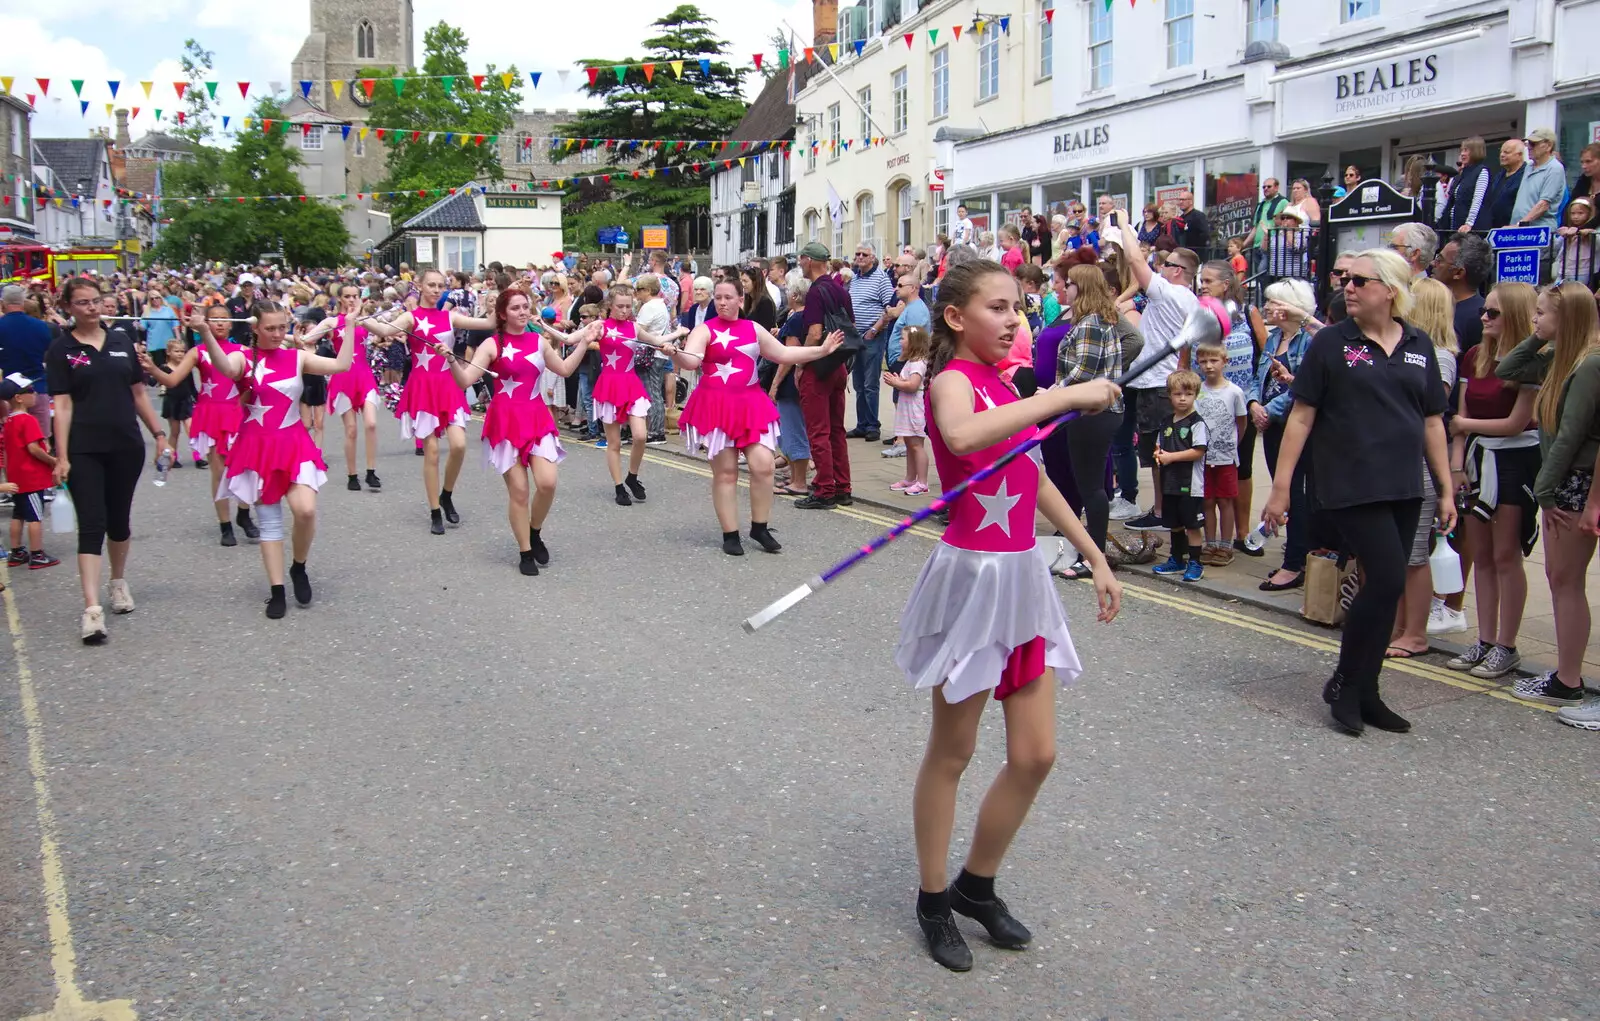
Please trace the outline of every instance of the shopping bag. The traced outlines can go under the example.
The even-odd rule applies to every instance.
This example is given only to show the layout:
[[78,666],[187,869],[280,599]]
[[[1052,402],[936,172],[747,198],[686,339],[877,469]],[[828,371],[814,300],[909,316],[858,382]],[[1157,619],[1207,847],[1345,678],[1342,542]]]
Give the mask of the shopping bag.
[[1359,588],[1355,561],[1328,550],[1316,550],[1309,555],[1306,562],[1302,615],[1305,619],[1331,626],[1338,626],[1343,623],[1351,600]]
[[54,499],[50,505],[50,526],[53,533],[61,534],[75,532],[77,528],[77,521],[74,504],[66,487],[61,487],[56,490]]

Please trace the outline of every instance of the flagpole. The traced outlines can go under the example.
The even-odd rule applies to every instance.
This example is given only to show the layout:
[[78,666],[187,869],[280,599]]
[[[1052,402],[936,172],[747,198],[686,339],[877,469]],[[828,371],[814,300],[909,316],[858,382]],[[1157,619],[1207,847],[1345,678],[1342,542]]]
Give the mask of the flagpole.
[[[828,75],[841,89],[849,100],[867,120],[877,135],[885,140],[885,144],[891,148],[899,149],[890,133],[883,130],[871,113],[858,102],[853,92],[840,81],[829,63],[820,57],[816,57]],[[798,34],[791,24],[784,20],[783,24],[790,29],[792,35]]]

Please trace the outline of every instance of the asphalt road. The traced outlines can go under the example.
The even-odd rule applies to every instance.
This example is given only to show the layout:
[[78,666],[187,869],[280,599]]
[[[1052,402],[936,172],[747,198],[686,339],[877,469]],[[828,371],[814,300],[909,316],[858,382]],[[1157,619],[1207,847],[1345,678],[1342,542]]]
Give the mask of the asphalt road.
[[[927,697],[906,690],[891,661],[899,606],[930,544],[914,534],[754,637],[737,622],[881,529],[867,514],[777,511],[782,556],[724,557],[702,475],[651,457],[648,504],[616,508],[600,453],[578,448],[567,462],[546,536],[555,562],[534,580],[517,575],[499,481],[477,470],[475,443],[457,499],[466,521],[441,539],[428,535],[417,460],[386,431],[382,494],[326,489],[312,567],[317,603],[268,622],[257,551],[219,548],[199,473],[184,468],[164,490],[140,485],[132,582],[139,611],[111,619],[108,646],[79,645],[73,568],[9,573],[21,642],[0,694],[0,1019],[114,1017],[123,998],[140,1019],[533,1018],[1582,1018],[1600,1015],[1593,957],[1600,921],[1592,870],[1599,849],[1595,738],[1491,693],[1447,685],[1425,664],[1386,674],[1386,695],[1417,724],[1413,735],[1346,738],[1328,729],[1317,693],[1332,664],[1330,635],[1138,581],[1118,622],[1094,626],[1088,587],[1061,585],[1087,675],[1060,699],[1059,761],[1000,878],[1000,889],[1038,938],[1024,954],[989,948],[970,927],[977,968],[955,976],[926,960],[915,923],[910,788],[928,726]],[[1004,757],[1001,715],[990,711],[963,791],[953,869],[981,793]],[[37,692],[40,784],[31,775],[24,695]],[[58,844],[41,858],[40,794],[54,811]],[[65,902],[46,897],[58,861]]]

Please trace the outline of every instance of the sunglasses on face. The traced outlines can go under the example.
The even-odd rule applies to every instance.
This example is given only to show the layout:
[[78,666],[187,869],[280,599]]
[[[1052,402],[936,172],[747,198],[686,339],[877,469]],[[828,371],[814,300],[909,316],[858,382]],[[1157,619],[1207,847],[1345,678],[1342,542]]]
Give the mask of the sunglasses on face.
[[1481,311],[1481,317],[1488,320],[1493,321],[1499,319],[1502,314],[1502,310],[1495,308],[1484,307]]
[[1345,279],[1347,285],[1352,286],[1358,289],[1363,288],[1370,283],[1380,283],[1377,278],[1368,277],[1358,274],[1349,274]]

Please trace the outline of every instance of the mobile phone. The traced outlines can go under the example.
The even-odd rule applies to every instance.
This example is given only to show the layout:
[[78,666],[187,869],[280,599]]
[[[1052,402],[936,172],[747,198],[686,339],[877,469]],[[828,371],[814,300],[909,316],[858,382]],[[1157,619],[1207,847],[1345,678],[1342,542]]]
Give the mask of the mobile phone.
[[1113,211],[1108,214],[1108,221],[1111,226],[1120,226],[1116,211]]

